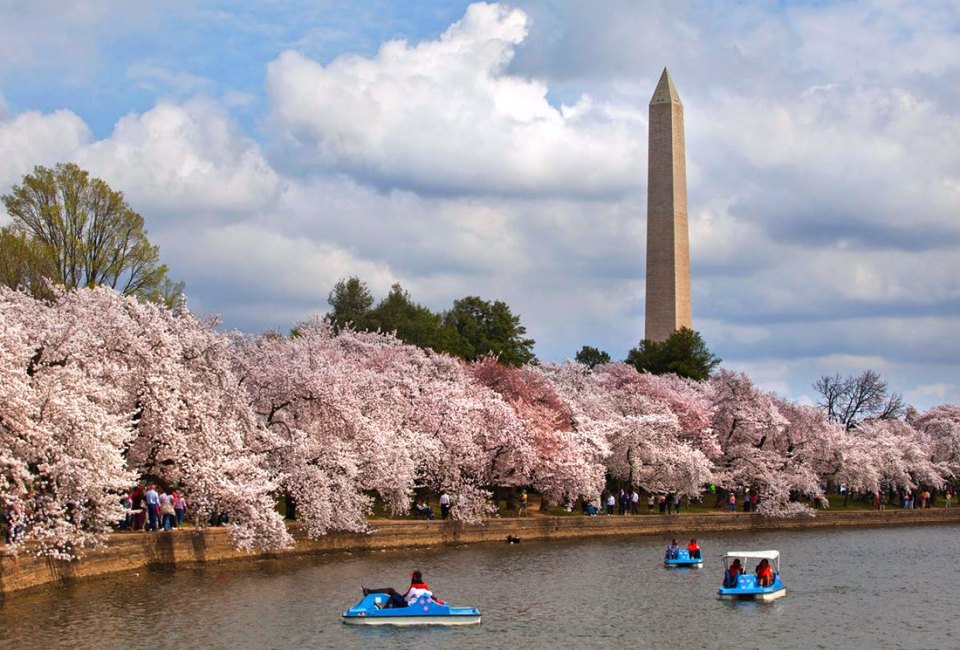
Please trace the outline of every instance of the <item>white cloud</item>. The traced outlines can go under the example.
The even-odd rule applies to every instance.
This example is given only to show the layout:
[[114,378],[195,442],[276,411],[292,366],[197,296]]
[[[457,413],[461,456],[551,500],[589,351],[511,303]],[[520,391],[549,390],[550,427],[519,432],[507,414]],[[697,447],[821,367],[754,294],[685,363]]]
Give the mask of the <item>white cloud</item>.
[[22,113],[8,120],[0,122],[0,184],[3,190],[19,182],[24,174],[29,173],[35,165],[51,166],[57,163],[66,161],[91,139],[91,133],[85,122],[70,110],[59,110],[48,114],[32,111]]
[[543,82],[510,75],[504,70],[528,31],[525,13],[498,5],[475,4],[438,39],[413,45],[401,40],[384,43],[375,57],[343,56],[325,66],[290,50],[269,65],[267,84],[272,103],[272,124],[295,145],[301,160],[321,166],[344,169],[380,185],[443,193],[506,193],[602,194],[636,188],[642,171],[642,113],[610,119],[605,106],[584,98],[572,107],[555,108],[547,100],[547,87]]
[[[262,327],[287,326],[294,320],[325,310],[327,294],[337,281],[350,275],[359,275],[378,293],[385,294],[396,278],[387,265],[360,259],[333,244],[280,234],[269,227],[248,222],[200,228],[188,227],[182,230],[163,233],[161,245],[175,269],[190,278],[195,278],[196,288],[188,287],[188,295],[200,294],[199,304],[208,309],[230,315],[236,310],[247,309],[256,314],[255,305],[283,305],[282,311],[287,315],[295,312],[296,318],[281,320],[273,310],[262,309],[251,321]],[[183,248],[182,241],[189,238],[191,247]],[[195,250],[203,250],[203,256],[196,256]],[[211,299],[218,295],[227,300]]]
[[120,120],[109,137],[93,142],[88,125],[72,111],[60,110],[49,113],[30,111],[0,123],[0,182],[5,188],[15,184],[36,165],[52,166],[57,163],[74,161],[124,192],[133,208],[144,213],[159,211],[185,218],[195,218],[197,211],[248,212],[265,209],[276,201],[281,189],[280,178],[265,159],[258,144],[243,134],[226,112],[210,100],[196,100],[183,104],[161,103],[145,113],[127,115]]
[[265,209],[276,200],[280,187],[280,179],[264,157],[258,145],[244,134],[218,104],[208,100],[195,100],[184,104],[160,103],[146,113],[126,115],[117,123],[110,137],[92,144],[78,153],[80,162],[116,187],[123,189],[137,210],[159,210],[177,218],[195,218],[198,211],[245,212]]

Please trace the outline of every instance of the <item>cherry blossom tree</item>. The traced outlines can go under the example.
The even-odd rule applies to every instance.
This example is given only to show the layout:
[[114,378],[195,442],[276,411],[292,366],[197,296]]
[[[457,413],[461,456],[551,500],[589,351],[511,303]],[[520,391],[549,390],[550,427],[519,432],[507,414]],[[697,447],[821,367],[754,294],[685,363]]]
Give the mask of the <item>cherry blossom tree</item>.
[[931,409],[920,415],[914,411],[908,412],[908,422],[927,437],[932,448],[932,461],[938,466],[944,477],[955,481],[960,478],[960,406],[942,404]]
[[844,479],[853,487],[879,493],[885,485],[912,490],[921,484],[938,485],[942,483],[943,475],[940,467],[932,461],[932,445],[930,440],[907,422],[898,420],[877,420],[862,421],[846,436]]
[[636,383],[640,392],[648,399],[658,402],[676,415],[680,429],[680,437],[712,459],[717,458],[720,454],[720,446],[712,426],[713,404],[712,385],[708,382],[699,382],[673,374],[657,375],[646,373],[640,373]]
[[602,479],[602,464],[588,462],[592,451],[583,445],[584,441],[573,430],[573,413],[543,376],[528,367],[520,368],[503,365],[491,357],[471,365],[471,370],[480,382],[494,391],[513,407],[523,426],[515,440],[509,441],[512,448],[510,455],[524,458],[523,465],[517,464],[520,471],[516,479],[534,487],[543,495],[544,503],[557,503],[574,500],[581,495],[592,494]]
[[809,445],[814,432],[809,431],[809,413],[804,409],[791,409],[794,421],[786,418],[779,407],[783,404],[773,395],[759,390],[746,375],[722,369],[711,378],[715,408],[713,423],[723,453],[719,461],[719,483],[728,489],[744,486],[759,488],[764,492],[758,511],[771,516],[786,516],[809,513],[810,508],[792,499],[793,495],[804,495],[817,501],[823,497],[818,476],[799,455],[800,450]]
[[445,490],[457,496],[453,516],[472,522],[492,510],[488,486],[517,484],[532,461],[529,446],[515,412],[499,395],[478,383],[459,360],[402,343],[392,335],[344,330],[337,334],[320,321],[301,324],[291,339],[271,335],[237,341],[236,363],[253,406],[272,437],[262,446],[281,485],[295,496],[309,533],[317,536],[331,530],[364,530],[371,502],[366,492],[376,492],[393,513],[408,512],[415,489]]
[[[272,485],[246,448],[246,437],[256,432],[255,418],[248,410],[230,369],[229,340],[182,309],[176,312],[101,288],[59,292],[51,303],[41,303],[16,292],[3,293],[5,332],[12,332],[18,320],[30,334],[10,339],[14,351],[9,371],[20,378],[9,385],[33,390],[34,410],[4,418],[4,436],[24,438],[14,422],[50,422],[34,441],[33,454],[53,458],[43,445],[62,448],[66,459],[58,464],[32,462],[28,447],[7,454],[30,467],[30,476],[19,478],[17,493],[3,499],[20,507],[25,489],[33,502],[24,504],[24,541],[39,541],[41,552],[72,557],[74,550],[102,535],[120,516],[119,498],[139,475],[185,490],[190,496],[191,508],[197,514],[226,512],[230,517],[230,530],[238,546],[284,546],[292,541],[273,509]],[[103,455],[74,461],[69,455],[79,453]],[[82,467],[88,468],[82,478],[70,477]],[[23,400],[4,400],[5,405],[24,405]],[[70,481],[59,488],[54,481]]]
[[[234,346],[237,370],[253,410],[261,419],[264,431],[253,449],[264,455],[270,470],[285,493],[296,500],[298,511],[309,535],[318,536],[332,530],[364,530],[371,499],[363,493],[362,472],[366,473],[368,483],[375,484],[380,476],[398,476],[392,485],[381,485],[390,504],[408,496],[412,474],[408,460],[401,455],[395,460],[395,475],[376,460],[390,460],[392,450],[403,447],[386,443],[397,442],[399,436],[377,440],[380,430],[363,413],[359,388],[363,380],[346,361],[343,350],[333,343],[332,333],[325,325],[300,326],[292,339],[270,333],[254,338],[236,340]],[[372,446],[379,452],[370,454],[373,463],[364,464],[361,454],[364,446]]]
[[101,542],[110,525],[121,517],[118,494],[133,482],[135,474],[127,469],[121,452],[134,436],[128,415],[115,408],[123,402],[119,386],[103,385],[85,364],[96,336],[86,327],[72,326],[57,318],[52,307],[23,294],[0,287],[0,501],[10,509],[13,537],[12,552],[17,552],[24,542],[36,543],[37,553],[70,560],[84,547]]
[[584,438],[584,448],[599,451],[607,470],[612,477],[652,492],[678,492],[697,496],[705,483],[712,481],[711,463],[703,452],[681,438],[680,419],[663,403],[648,398],[641,392],[646,382],[633,367],[625,364],[608,364],[590,369],[580,364],[568,362],[560,365],[545,364],[541,370],[551,382],[558,393],[571,407],[575,431]]

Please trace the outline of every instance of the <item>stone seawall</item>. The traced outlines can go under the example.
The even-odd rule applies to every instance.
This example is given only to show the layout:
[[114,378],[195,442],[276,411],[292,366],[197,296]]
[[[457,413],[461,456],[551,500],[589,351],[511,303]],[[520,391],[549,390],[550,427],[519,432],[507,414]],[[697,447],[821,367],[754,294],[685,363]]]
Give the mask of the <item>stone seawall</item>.
[[26,551],[15,557],[0,550],[0,600],[16,592],[41,587],[57,587],[83,579],[137,570],[170,569],[183,566],[244,560],[316,555],[349,551],[353,552],[499,541],[511,534],[526,541],[633,535],[687,536],[696,533],[743,530],[807,529],[870,526],[937,524],[960,524],[960,508],[919,511],[888,510],[882,511],[819,512],[816,517],[773,519],[754,514],[730,513],[631,516],[495,518],[478,525],[464,525],[451,521],[374,520],[370,534],[331,534],[316,540],[305,539],[298,527],[290,528],[298,542],[292,549],[269,552],[243,552],[233,548],[224,528],[186,529],[164,533],[119,533],[111,535],[104,547],[89,551],[80,561],[66,562],[33,557]]

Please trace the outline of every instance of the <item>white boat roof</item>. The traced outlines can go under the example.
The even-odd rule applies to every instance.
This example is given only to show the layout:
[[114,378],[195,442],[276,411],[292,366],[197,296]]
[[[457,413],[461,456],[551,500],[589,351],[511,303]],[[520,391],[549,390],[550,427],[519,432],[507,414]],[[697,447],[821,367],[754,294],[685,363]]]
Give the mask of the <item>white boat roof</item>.
[[779,558],[780,553],[776,550],[764,550],[762,551],[729,551],[724,554],[723,558],[752,558],[774,560]]

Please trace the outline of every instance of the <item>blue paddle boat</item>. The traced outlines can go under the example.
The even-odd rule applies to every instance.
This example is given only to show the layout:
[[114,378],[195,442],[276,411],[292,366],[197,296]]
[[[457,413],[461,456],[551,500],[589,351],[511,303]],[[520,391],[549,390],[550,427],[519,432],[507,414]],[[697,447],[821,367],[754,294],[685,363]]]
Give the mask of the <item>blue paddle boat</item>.
[[389,600],[389,596],[377,593],[370,593],[362,598],[356,605],[343,612],[342,619],[345,624],[356,625],[387,625],[402,626],[425,625],[464,625],[479,624],[481,620],[481,613],[477,608],[463,607],[454,607],[444,604],[440,604],[428,597],[422,597],[406,607],[394,608],[384,607]]
[[693,568],[698,569],[703,567],[703,562],[702,557],[690,557],[689,551],[686,549],[680,549],[675,558],[664,558],[664,566],[670,568]]
[[[770,601],[783,597],[786,593],[786,589],[780,578],[779,552],[775,550],[740,552],[728,552],[723,556],[724,574],[724,581],[718,592],[719,599],[742,600],[751,600],[765,602]],[[773,582],[768,586],[759,586],[756,575],[752,573],[744,573],[733,577],[730,573],[730,568],[735,562],[739,562],[739,567],[746,567],[749,562],[756,561],[762,562],[765,560],[771,566]]]

